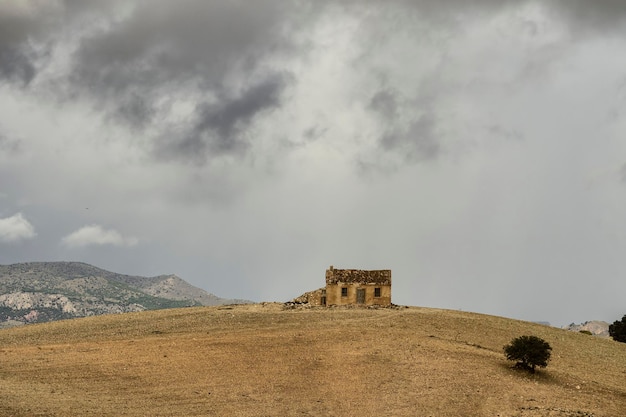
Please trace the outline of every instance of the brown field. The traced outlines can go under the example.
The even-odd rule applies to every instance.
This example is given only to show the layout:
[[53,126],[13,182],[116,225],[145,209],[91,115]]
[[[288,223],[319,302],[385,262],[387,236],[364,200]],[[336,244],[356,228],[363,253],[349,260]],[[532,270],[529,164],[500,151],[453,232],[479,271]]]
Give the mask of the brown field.
[[[0,330],[0,416],[411,416],[626,416],[626,344],[535,324],[479,314],[413,307],[404,309],[323,309],[283,310],[281,304],[260,304],[244,306],[189,308],[87,318]],[[533,375],[513,368],[503,357],[502,347],[515,337],[529,333],[545,339],[554,348],[550,366]]]

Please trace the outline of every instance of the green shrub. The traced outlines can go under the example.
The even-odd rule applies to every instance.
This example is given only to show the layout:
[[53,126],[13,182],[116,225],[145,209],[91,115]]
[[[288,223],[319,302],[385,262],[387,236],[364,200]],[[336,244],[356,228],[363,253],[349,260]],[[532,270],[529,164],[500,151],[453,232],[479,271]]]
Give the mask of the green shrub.
[[609,334],[615,341],[622,342],[626,343],[626,315],[624,315],[621,321],[615,321],[613,324],[609,325]]
[[580,330],[579,333],[580,333],[588,335],[593,335],[592,332],[591,332],[588,330]]
[[517,361],[515,367],[526,369],[533,373],[535,372],[535,367],[546,367],[551,355],[551,346],[544,340],[536,336],[521,336],[512,340],[509,345],[504,346],[504,352],[507,359]]

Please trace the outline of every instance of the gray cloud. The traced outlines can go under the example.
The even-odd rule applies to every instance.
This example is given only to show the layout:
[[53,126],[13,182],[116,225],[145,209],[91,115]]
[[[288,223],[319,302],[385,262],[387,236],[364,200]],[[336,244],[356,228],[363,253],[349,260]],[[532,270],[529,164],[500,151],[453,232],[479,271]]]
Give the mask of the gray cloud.
[[24,85],[28,85],[33,79],[36,73],[36,69],[28,55],[28,51],[17,48],[6,47],[0,47],[0,76],[7,79],[21,82]]
[[208,130],[215,131],[220,139],[216,147],[218,151],[229,151],[232,147],[237,135],[254,117],[257,113],[280,106],[280,95],[286,84],[285,77],[276,75],[268,78],[257,84],[250,87],[239,96],[230,98],[220,98],[217,104],[213,106],[201,106],[199,110],[200,121],[195,127],[194,132],[200,134]]
[[[183,95],[197,97],[200,104],[204,97],[218,94],[229,95],[230,91],[222,92],[228,86],[234,89],[238,78],[249,78],[257,73],[270,56],[288,48],[290,41],[283,34],[286,9],[278,2],[270,1],[241,8],[235,4],[188,0],[181,2],[138,2],[126,18],[116,20],[110,15],[102,25],[104,28],[84,36],[73,58],[74,69],[70,84],[80,92],[102,101],[118,115],[125,115],[132,125],[140,125],[167,115],[168,107],[162,108],[160,115],[150,103]],[[124,111],[123,106],[130,106],[134,111]]]
[[[240,134],[260,110],[280,107],[278,82],[261,83],[240,93],[247,80],[263,78],[265,73],[290,72],[282,63],[291,56],[303,54],[311,41],[304,29],[314,27],[320,17],[340,13],[361,16],[364,10],[378,11],[373,18],[362,17],[368,36],[363,36],[363,47],[376,49],[376,38],[386,36],[401,17],[419,23],[420,39],[426,42],[441,42],[433,34],[459,30],[460,22],[522,8],[535,3],[574,30],[585,27],[612,30],[621,27],[626,13],[626,6],[620,0],[607,0],[595,2],[561,0],[549,3],[491,0],[462,1],[398,0],[382,4],[369,0],[288,3],[268,0],[240,7],[237,3],[189,0],[174,3],[163,0],[122,2],[64,0],[38,9],[32,1],[22,8],[3,6],[0,12],[0,78],[25,85],[30,84],[63,38],[60,33],[71,34],[77,47],[70,56],[68,72],[54,78],[56,90],[67,98],[84,98],[113,123],[122,122],[134,129],[150,128],[159,132],[156,137],[170,136],[174,132],[182,137],[165,147],[182,155],[209,149],[214,154],[240,152],[246,148]],[[399,148],[404,137],[412,145],[410,160],[436,156],[441,148],[426,132],[436,127],[437,114],[433,111],[430,117],[419,118],[401,129],[393,128],[383,133],[380,142],[384,150],[391,151]],[[410,100],[399,101],[393,92],[382,90],[374,95],[366,107],[377,112],[384,120],[393,121],[415,103]],[[179,101],[187,101],[195,110],[184,118],[192,123],[191,128],[178,128],[172,108]],[[525,71],[537,72],[549,57],[542,57],[539,62],[529,60]],[[537,23],[530,18],[525,23],[526,32],[537,35]],[[435,96],[443,86],[430,86]],[[254,100],[269,100],[266,105]],[[416,140],[414,134],[427,139]]]
[[4,133],[0,125],[0,150],[9,153],[13,154],[19,152],[20,148],[20,141],[16,139],[11,138]]
[[[388,89],[384,89],[375,93],[367,107],[380,117],[383,128],[383,132],[378,141],[380,148],[387,152],[393,152],[401,155],[405,162],[412,163],[435,158],[440,154],[441,147],[437,133],[437,116],[431,108],[433,104],[432,100],[425,97],[420,97],[409,103],[401,99],[397,93]],[[411,118],[411,122],[405,123],[402,118]],[[417,119],[413,114],[418,114]]]
[[[42,51],[38,52],[35,46],[41,39],[48,23],[42,10],[37,10],[31,2],[27,1],[23,3],[7,3],[0,5],[0,78],[26,86],[34,79],[37,73],[36,61],[42,55]],[[49,9],[45,5],[40,9]]]
[[[436,0],[396,0],[385,2],[385,6],[393,4],[405,10],[409,8],[416,10],[431,22],[439,24],[443,22],[451,23],[463,17],[492,15],[507,10],[514,10],[531,4],[546,8],[553,13],[555,18],[561,19],[574,30],[579,29],[612,30],[623,25],[626,17],[626,3],[620,0],[600,0],[591,2],[586,0],[555,0],[548,2],[537,0],[522,1],[514,0],[450,0],[443,2]],[[356,0],[348,3],[357,7],[362,7],[364,3],[377,4],[376,0]]]
[[314,141],[322,137],[328,132],[328,128],[327,127],[319,126],[315,125],[317,126],[312,126],[308,128],[303,131],[302,136],[303,137],[305,141]]
[[497,124],[493,124],[485,127],[487,133],[492,136],[497,138],[501,138],[513,140],[521,140],[523,137],[522,133],[515,129],[507,128],[503,126]]
[[626,29],[626,3],[620,0],[600,0],[591,2],[583,0],[558,0],[553,2],[541,2],[544,6],[555,13],[555,17],[562,18],[575,36],[587,31],[603,33]]
[[427,112],[409,125],[408,129],[404,130],[398,129],[394,130],[390,130],[381,137],[380,144],[384,150],[397,152],[403,155],[404,160],[408,162],[416,162],[436,158],[439,154],[441,149],[436,132],[436,121],[435,117],[432,113]]
[[288,82],[290,76],[283,74],[274,74],[255,84],[248,87],[237,96],[227,96],[223,92],[215,103],[204,103],[197,106],[191,128],[182,135],[171,135],[161,138],[157,145],[156,154],[164,159],[180,159],[202,162],[213,157],[228,154],[239,154],[246,150],[249,144],[246,131],[257,116],[281,106],[280,96]]
[[158,110],[153,103],[154,99],[140,92],[133,92],[131,88],[131,91],[121,96],[117,102],[115,107],[109,117],[112,121],[126,124],[131,128],[140,130],[148,126],[158,114]]
[[373,95],[368,107],[383,116],[385,119],[390,120],[394,119],[397,115],[398,107],[397,99],[394,93],[388,90],[382,90]]

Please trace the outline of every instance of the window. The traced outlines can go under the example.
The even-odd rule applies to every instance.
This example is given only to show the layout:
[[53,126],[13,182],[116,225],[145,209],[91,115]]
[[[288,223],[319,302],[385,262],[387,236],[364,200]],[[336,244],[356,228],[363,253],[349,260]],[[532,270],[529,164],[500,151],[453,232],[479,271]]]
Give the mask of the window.
[[374,289],[374,297],[381,297],[381,288],[377,287],[375,288]]
[[341,290],[341,296],[343,297],[347,297],[348,295],[348,288],[346,287],[342,287]]

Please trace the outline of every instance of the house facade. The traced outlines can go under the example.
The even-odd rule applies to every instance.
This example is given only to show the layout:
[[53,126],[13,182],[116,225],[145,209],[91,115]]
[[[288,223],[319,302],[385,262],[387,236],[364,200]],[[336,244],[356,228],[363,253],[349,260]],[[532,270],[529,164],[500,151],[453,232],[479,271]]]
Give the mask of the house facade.
[[320,305],[359,305],[368,306],[372,305],[383,306],[391,306],[391,270],[367,270],[345,269],[336,269],[332,266],[326,270],[326,286],[322,291],[319,297],[319,301]]

